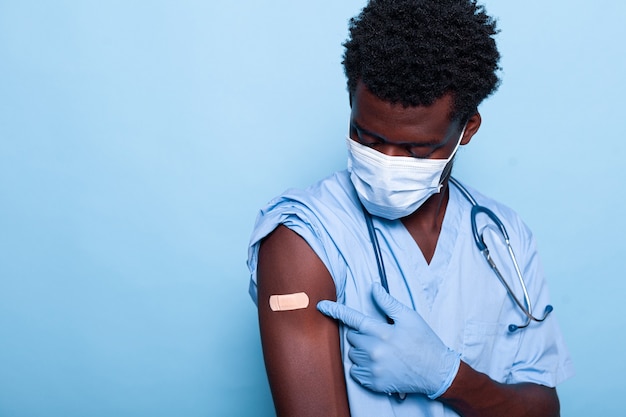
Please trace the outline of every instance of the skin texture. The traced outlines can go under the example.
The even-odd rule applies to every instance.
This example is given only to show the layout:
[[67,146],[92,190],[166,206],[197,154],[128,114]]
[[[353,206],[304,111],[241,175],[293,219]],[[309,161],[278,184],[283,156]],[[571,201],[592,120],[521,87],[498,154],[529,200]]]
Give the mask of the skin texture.
[[[259,319],[264,358],[277,416],[350,416],[340,351],[338,324],[317,311],[315,305],[322,299],[336,299],[334,282],[325,266],[304,240],[294,232],[280,225],[261,245],[259,256],[258,273]],[[294,311],[271,311],[268,298],[274,294],[295,293],[305,291],[311,300],[308,308]]]
[[526,383],[506,385],[495,382],[486,375],[478,372],[462,361],[461,366],[451,387],[437,400],[449,406],[462,416],[467,417],[484,417],[497,416],[534,417],[543,416],[558,417],[560,408],[559,400],[555,389],[536,384]]
[[[283,226],[279,226],[261,245],[258,264],[259,315],[262,343],[268,376],[278,416],[350,416],[349,412],[339,345],[339,335],[337,323],[318,312],[314,306],[322,299],[335,300],[335,287],[331,276],[319,258],[300,236]],[[429,106],[406,107],[380,100],[369,91],[364,84],[359,83],[352,98],[351,138],[362,142],[373,143],[372,147],[385,154],[407,156],[407,148],[401,144],[411,143],[427,158],[449,158],[458,141],[465,121],[450,120],[453,96],[445,95]],[[558,398],[554,389],[534,384],[502,385],[462,363],[459,371],[450,388],[438,400],[449,406],[463,416],[501,417],[532,416],[559,416]],[[419,246],[426,260],[430,261],[434,253],[448,201],[447,177],[442,192],[431,197],[415,212],[401,220]],[[269,297],[274,294],[306,292],[310,299],[309,308],[286,312],[273,312],[269,307]],[[478,130],[482,120],[477,113],[469,117],[460,144],[467,145]]]

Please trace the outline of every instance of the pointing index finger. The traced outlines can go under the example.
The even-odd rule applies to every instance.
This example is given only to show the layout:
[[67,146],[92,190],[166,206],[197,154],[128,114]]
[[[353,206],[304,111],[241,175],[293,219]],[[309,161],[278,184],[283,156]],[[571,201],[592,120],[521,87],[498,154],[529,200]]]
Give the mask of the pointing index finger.
[[322,300],[317,305],[317,309],[324,314],[341,322],[351,328],[359,331],[363,323],[367,317],[361,313],[351,308],[339,303],[326,300]]

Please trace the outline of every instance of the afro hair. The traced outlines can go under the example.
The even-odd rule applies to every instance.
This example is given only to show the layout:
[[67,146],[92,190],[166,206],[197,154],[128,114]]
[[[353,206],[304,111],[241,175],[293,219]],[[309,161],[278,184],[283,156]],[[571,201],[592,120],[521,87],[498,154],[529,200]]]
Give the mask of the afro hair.
[[343,45],[345,49],[343,63],[350,95],[354,95],[358,81],[364,83],[373,94],[382,100],[407,106],[428,106],[446,94],[452,94],[454,101],[451,117],[465,118],[476,112],[479,104],[497,89],[500,83],[498,76],[500,54],[497,49],[494,37],[498,33],[495,20],[486,14],[484,7],[477,4],[476,0],[370,0],[359,14],[349,21],[349,37]]

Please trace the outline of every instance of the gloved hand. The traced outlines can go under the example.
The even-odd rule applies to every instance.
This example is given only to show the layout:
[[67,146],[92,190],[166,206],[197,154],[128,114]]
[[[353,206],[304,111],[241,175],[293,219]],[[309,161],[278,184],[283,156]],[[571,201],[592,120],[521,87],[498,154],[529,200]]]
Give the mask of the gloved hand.
[[422,393],[434,400],[448,389],[456,375],[460,364],[460,356],[445,345],[417,312],[401,303],[386,292],[379,283],[372,286],[372,296],[374,301],[389,318],[393,319],[394,324],[368,317],[357,311],[338,303],[325,300],[318,303],[317,307],[320,312],[338,320],[351,328],[346,335],[350,344],[349,357],[353,363],[350,372],[351,376],[363,386],[376,392],[395,393]]

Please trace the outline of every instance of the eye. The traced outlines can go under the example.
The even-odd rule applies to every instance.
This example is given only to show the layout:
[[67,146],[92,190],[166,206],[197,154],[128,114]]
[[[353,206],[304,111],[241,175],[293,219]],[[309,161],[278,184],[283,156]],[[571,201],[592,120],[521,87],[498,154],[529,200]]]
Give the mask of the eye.
[[381,140],[368,134],[364,132],[360,129],[355,126],[352,126],[351,129],[355,135],[358,142],[365,146],[372,147],[383,144]]
[[360,140],[361,144],[373,148],[375,148],[385,144],[381,141],[376,139],[370,139],[364,139]]
[[409,155],[413,157],[423,159],[428,158],[434,153],[437,148],[434,146],[430,146],[414,145],[408,144],[404,146],[404,147]]

